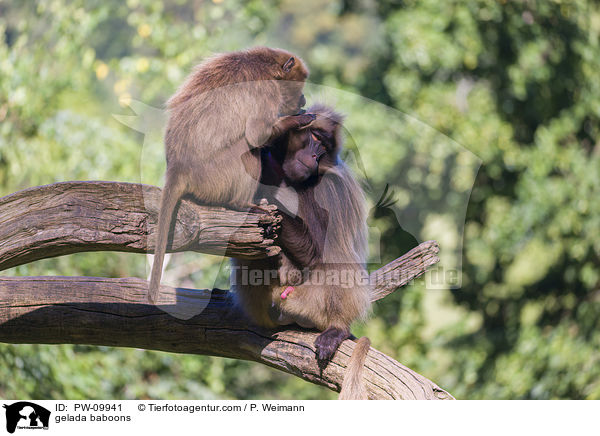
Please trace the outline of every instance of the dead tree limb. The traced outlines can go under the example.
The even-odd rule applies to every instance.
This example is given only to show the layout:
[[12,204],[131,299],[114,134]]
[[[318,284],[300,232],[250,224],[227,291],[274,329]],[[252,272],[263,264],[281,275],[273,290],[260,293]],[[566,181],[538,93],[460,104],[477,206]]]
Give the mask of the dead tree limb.
[[[133,347],[184,353],[212,355],[257,361],[334,390],[339,391],[354,343],[346,340],[326,369],[319,369],[315,358],[314,341],[316,333],[297,329],[273,331],[251,325],[232,303],[230,292],[218,290],[210,291],[162,287],[163,305],[155,306],[147,304],[147,282],[140,279],[113,279],[82,277],[21,277],[17,278],[0,278],[0,343],[68,343]],[[158,187],[108,182],[66,182],[22,191],[0,199],[0,269],[44,258],[82,251],[107,250],[145,252],[149,248],[147,232],[152,233],[159,197]],[[191,202],[183,202],[178,212],[171,250],[193,250],[232,256],[263,257],[277,253],[278,247],[271,246],[279,220],[274,214],[249,216],[219,208],[201,207]],[[451,395],[427,379],[372,348],[366,362],[365,378],[369,397],[375,399],[452,399]],[[424,273],[428,267],[438,262],[436,242],[428,241],[370,275],[374,287],[373,300],[380,299]]]
[[[28,189],[0,198],[0,270],[46,258],[86,251],[118,251],[138,253],[153,252],[154,233],[160,202],[160,189],[154,186],[119,182],[62,182]],[[272,245],[280,219],[275,214],[249,214],[216,207],[206,207],[185,199],[178,208],[174,233],[168,245],[168,251],[196,251],[211,254],[250,258],[258,258],[279,254],[280,247]]]
[[[297,376],[311,382],[339,391],[348,361],[354,347],[354,342],[346,340],[324,370],[318,367],[313,346],[317,333],[294,329],[275,331],[250,325],[232,302],[230,293],[222,290],[209,291],[162,287],[162,293],[171,297],[171,304],[158,307],[147,304],[147,282],[140,279],[113,279],[82,277],[23,277],[19,278],[0,278],[0,342],[13,343],[43,343],[50,344],[69,343],[141,348],[181,353],[209,355],[256,361]],[[373,399],[452,399],[451,395],[429,380],[372,348],[366,360],[365,380],[369,397]],[[200,313],[187,320],[171,315],[188,313],[196,307]]]
[[373,295],[372,302],[381,299],[425,273],[429,267],[439,262],[437,254],[439,251],[439,247],[436,241],[426,241],[411,250],[401,257],[382,267],[373,274],[371,280],[375,280],[375,285],[373,289]]

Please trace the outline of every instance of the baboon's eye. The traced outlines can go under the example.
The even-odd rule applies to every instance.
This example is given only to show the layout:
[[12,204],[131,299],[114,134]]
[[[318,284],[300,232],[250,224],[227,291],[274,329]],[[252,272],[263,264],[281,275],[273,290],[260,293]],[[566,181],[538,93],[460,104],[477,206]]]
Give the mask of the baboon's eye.
[[330,135],[323,131],[319,130],[313,130],[312,132],[316,139],[323,143],[327,144],[331,143],[332,139]]

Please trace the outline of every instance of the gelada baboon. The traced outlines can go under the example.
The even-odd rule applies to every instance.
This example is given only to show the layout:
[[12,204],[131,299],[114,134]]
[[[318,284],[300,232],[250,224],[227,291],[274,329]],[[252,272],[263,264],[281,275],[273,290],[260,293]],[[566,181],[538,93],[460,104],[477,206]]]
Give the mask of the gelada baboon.
[[261,165],[259,147],[289,128],[304,126],[313,120],[314,116],[298,113],[306,102],[302,91],[308,72],[302,60],[286,50],[257,47],[248,50],[217,55],[199,64],[167,103],[169,115],[165,138],[167,168],[159,215],[154,259],[149,290],[150,302],[157,302],[164,257],[173,213],[180,198],[188,193],[203,204],[219,205],[240,210],[250,209],[260,176]]
[[[303,327],[318,329],[322,332],[315,341],[318,360],[323,363],[331,358],[341,343],[350,336],[350,326],[352,322],[365,316],[370,306],[371,290],[365,268],[367,252],[366,204],[362,191],[350,172],[338,156],[342,145],[342,116],[326,106],[317,104],[307,110],[317,117],[309,126],[291,129],[271,142],[262,152],[263,163],[261,185],[257,195],[277,204],[282,212],[280,239],[282,254],[279,259],[253,260],[232,260],[232,286],[242,307],[253,321],[263,326],[270,327],[295,323]],[[340,397],[344,399],[366,398],[366,389],[362,381],[362,370],[370,343],[367,338],[361,338],[355,347]],[[286,204],[285,197],[294,191],[294,205]],[[296,208],[296,214],[285,212]],[[270,273],[277,269],[277,276]]]

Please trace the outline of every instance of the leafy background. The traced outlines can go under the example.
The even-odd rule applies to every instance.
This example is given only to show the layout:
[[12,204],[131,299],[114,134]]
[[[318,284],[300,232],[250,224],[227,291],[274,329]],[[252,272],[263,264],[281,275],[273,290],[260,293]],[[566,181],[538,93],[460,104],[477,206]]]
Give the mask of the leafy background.
[[[393,259],[436,230],[442,247],[459,254],[454,266],[462,265],[462,288],[431,291],[421,280],[378,303],[370,320],[354,332],[371,336],[374,346],[438,383],[458,398],[479,399],[600,399],[600,200],[600,79],[600,8],[596,2],[582,0],[560,1],[333,1],[171,1],[140,0],[15,2],[0,0],[0,196],[31,186],[67,180],[107,180],[140,182],[143,135],[119,123],[111,114],[131,114],[128,104],[135,99],[159,109],[196,62],[209,54],[261,44],[284,47],[300,54],[311,68],[311,82],[368,99],[401,114],[399,123],[377,112],[375,104],[363,109],[358,100],[339,98],[338,107],[349,115],[350,133],[360,148],[360,157],[371,178],[370,203],[374,206],[388,182],[398,202],[391,208],[373,209],[369,224],[381,237],[372,266]],[[0,344],[0,397],[41,399],[160,398],[244,398],[305,399],[335,398],[332,392],[257,364],[228,359],[104,347]],[[117,253],[84,253],[36,262],[3,272],[7,275],[83,275],[113,277],[147,276],[146,256]],[[196,254],[182,258],[191,265],[177,278],[199,287],[218,275],[219,262]],[[439,141],[458,145],[469,152],[446,157]],[[161,159],[149,175],[160,185]],[[466,216],[451,211],[467,198]]]

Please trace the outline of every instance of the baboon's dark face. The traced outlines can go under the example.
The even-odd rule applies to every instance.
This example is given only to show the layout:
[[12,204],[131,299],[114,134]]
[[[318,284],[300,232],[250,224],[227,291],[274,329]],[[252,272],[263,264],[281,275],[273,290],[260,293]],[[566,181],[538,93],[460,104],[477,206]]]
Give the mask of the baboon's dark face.
[[282,167],[283,172],[288,182],[294,185],[300,184],[317,175],[319,171],[319,162],[327,153],[327,145],[322,140],[322,132],[307,128],[296,131],[290,132],[285,158]]

